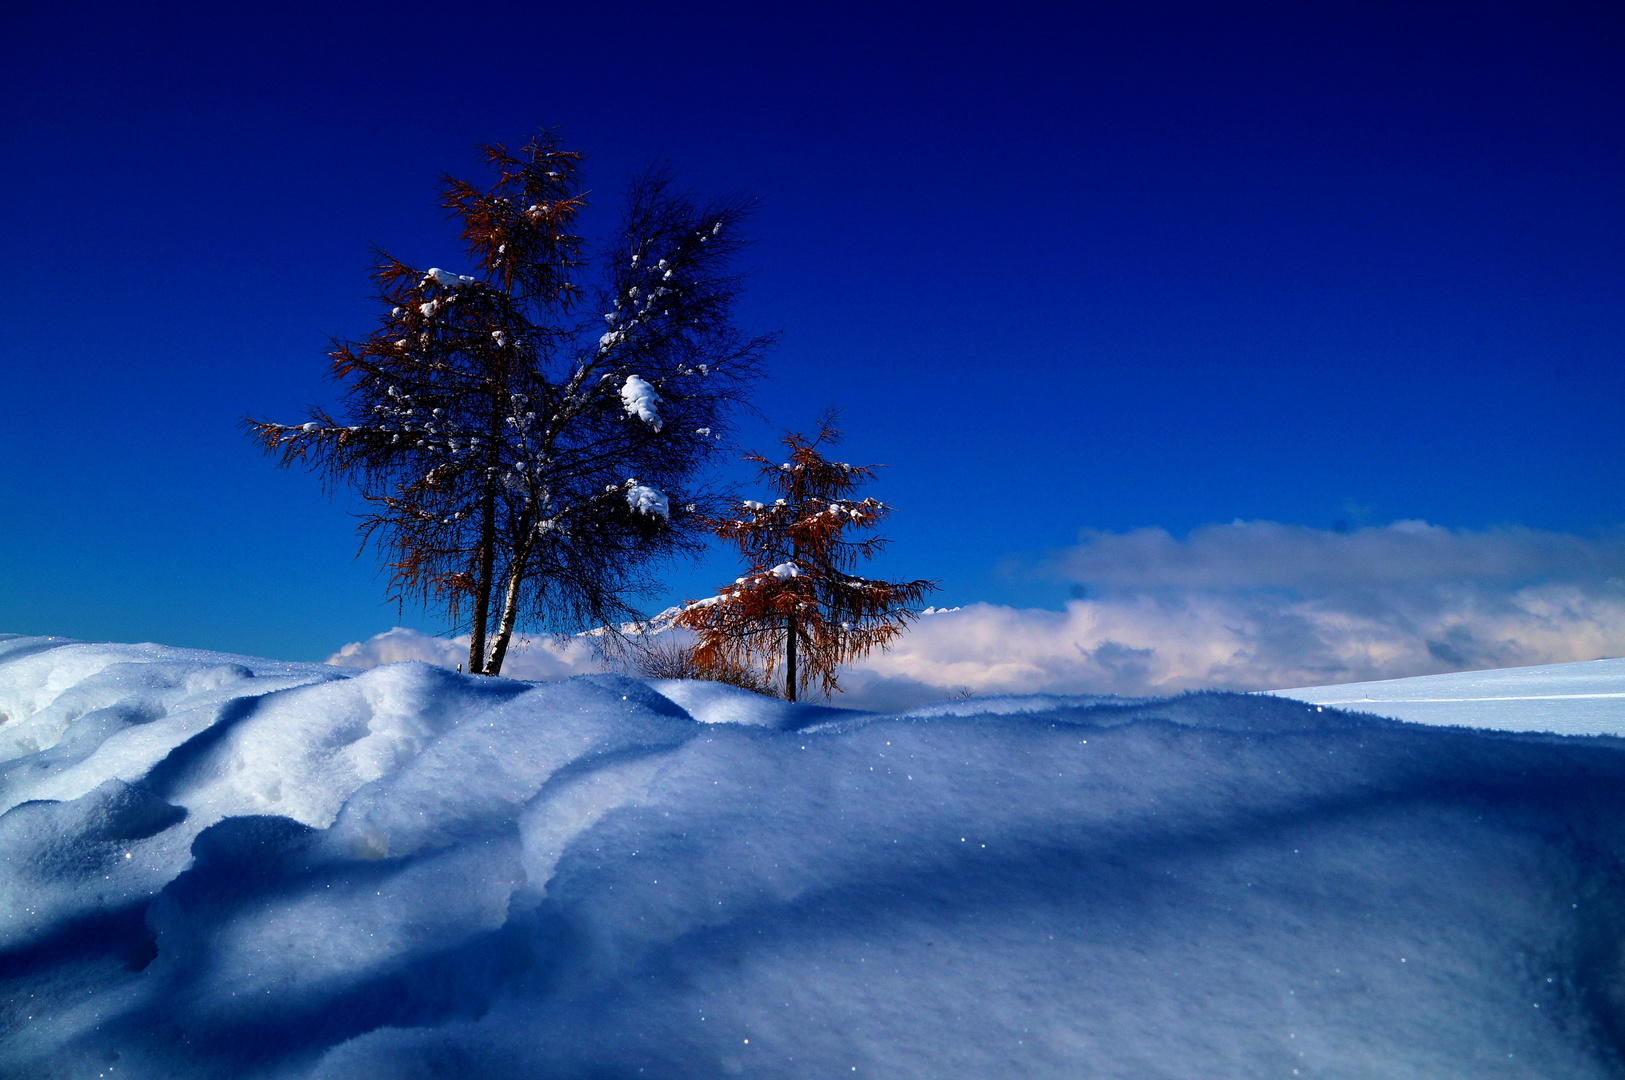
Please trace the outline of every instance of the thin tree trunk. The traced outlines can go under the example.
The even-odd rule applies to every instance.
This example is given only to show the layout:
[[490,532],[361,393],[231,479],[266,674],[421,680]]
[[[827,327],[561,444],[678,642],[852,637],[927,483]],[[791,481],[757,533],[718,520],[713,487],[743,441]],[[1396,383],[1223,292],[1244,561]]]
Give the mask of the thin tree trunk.
[[490,613],[490,598],[493,587],[496,538],[496,493],[494,468],[499,463],[494,451],[501,443],[504,427],[504,412],[501,389],[505,372],[497,371],[495,380],[487,379],[485,388],[490,400],[487,436],[488,441],[486,485],[484,497],[481,502],[480,545],[477,555],[474,616],[471,636],[469,670],[470,674],[486,674],[487,665],[486,647]]
[[796,701],[797,674],[797,629],[795,616],[792,612],[788,619],[786,656],[787,655],[786,699],[792,702]]
[[491,647],[491,654],[485,673],[494,676],[500,672],[516,621],[518,603],[525,569],[534,534],[533,527],[528,527],[510,566],[502,613],[496,636]]
[[[786,648],[787,668],[786,700],[796,702],[797,666],[797,623],[795,611],[796,598],[792,596],[792,602],[787,622],[787,644]],[[799,546],[792,538],[791,545],[791,562],[798,565],[799,553]]]
[[474,608],[468,670],[470,674],[484,674],[486,665],[486,636],[489,619],[490,596],[493,584],[495,535],[495,492],[488,490],[481,504],[480,544],[477,555]]

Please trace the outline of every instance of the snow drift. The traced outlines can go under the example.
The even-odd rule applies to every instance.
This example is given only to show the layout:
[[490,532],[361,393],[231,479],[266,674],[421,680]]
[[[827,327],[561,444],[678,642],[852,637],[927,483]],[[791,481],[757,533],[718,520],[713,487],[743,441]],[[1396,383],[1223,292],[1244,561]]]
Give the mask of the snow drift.
[[895,716],[786,705],[721,686],[586,676],[548,684],[470,678],[415,662],[361,672],[170,649],[0,638],[0,1075],[32,1077],[1190,1077],[1617,1077],[1625,1031],[1625,742],[1412,725],[1273,697],[1206,693],[1156,701],[1041,697],[946,703]]

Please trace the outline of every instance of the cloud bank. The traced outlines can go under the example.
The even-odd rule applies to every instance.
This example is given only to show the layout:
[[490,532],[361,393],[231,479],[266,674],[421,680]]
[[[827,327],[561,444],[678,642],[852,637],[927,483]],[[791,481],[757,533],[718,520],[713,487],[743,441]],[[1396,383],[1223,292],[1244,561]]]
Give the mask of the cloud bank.
[[[1079,544],[1043,560],[1041,572],[1087,585],[1091,595],[1055,611],[977,604],[925,615],[886,652],[872,656],[843,675],[838,705],[897,710],[964,693],[1163,694],[1205,688],[1255,690],[1364,681],[1452,671],[1586,660],[1625,654],[1625,531],[1590,537],[1527,529],[1455,530],[1409,521],[1343,533],[1261,521],[1202,527],[1180,540],[1159,529],[1083,533]],[[467,636],[449,641],[398,629],[340,651],[330,662],[364,666],[412,658],[452,666],[467,659]],[[556,678],[598,668],[595,652],[584,643],[545,640],[518,650],[505,672],[519,678]]]
[[1347,532],[1261,521],[1202,526],[1181,541],[1158,527],[1118,533],[1084,530],[1077,546],[1054,554],[1043,566],[1050,574],[1107,588],[1227,590],[1269,588],[1313,589],[1338,593],[1374,587],[1415,587],[1468,582],[1527,583],[1538,581],[1598,582],[1625,578],[1625,529],[1593,537],[1516,527],[1481,530],[1453,530],[1413,519]]
[[[421,661],[449,669],[457,669],[467,664],[471,639],[468,634],[445,639],[399,626],[362,642],[347,644],[327,659],[326,663],[339,666],[367,668],[408,661]],[[505,659],[502,674],[516,679],[538,681],[554,680],[602,670],[598,652],[590,642],[580,638],[560,639],[551,636],[537,639],[516,636]]]

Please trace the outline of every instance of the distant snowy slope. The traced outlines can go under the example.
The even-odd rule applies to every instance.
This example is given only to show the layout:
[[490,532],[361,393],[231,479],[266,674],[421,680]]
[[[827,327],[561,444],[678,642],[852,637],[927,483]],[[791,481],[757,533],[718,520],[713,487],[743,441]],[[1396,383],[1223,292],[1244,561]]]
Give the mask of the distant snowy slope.
[[1023,1078],[1603,1078],[1625,1073],[1625,741],[1414,726],[1268,696],[1205,693],[1164,700],[1044,697],[957,701],[895,716],[787,705],[726,687],[594,675],[545,684],[470,677],[415,662],[356,671],[141,646],[0,637],[0,1076],[556,1080],[729,1077]]
[[1320,705],[1331,705],[1419,723],[1458,725],[1510,731],[1546,731],[1567,734],[1604,734],[1625,736],[1625,658],[1517,668],[1451,673],[1382,681],[1270,691],[1274,695]]

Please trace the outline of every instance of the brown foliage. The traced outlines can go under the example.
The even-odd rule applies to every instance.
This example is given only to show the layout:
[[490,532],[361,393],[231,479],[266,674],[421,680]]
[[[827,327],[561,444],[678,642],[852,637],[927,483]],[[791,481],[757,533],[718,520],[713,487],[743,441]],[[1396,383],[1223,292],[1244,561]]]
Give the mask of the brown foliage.
[[826,460],[818,449],[840,440],[833,412],[822,417],[816,436],[810,440],[798,433],[785,433],[788,460],[777,464],[755,453],[747,456],[776,496],[772,503],[741,502],[732,514],[710,520],[713,533],[738,547],[748,566],[744,574],[710,598],[688,604],[673,622],[696,633],[693,660],[702,669],[749,666],[758,659],[770,670],[785,663],[785,696],[793,701],[816,680],[825,696],[839,690],[837,668],[885,646],[917,615],[918,602],[937,585],[929,580],[891,582],[863,578],[851,573],[859,562],[872,559],[888,542],[876,534],[848,540],[848,530],[873,530],[891,509],[872,497],[852,498],[860,485],[874,478],[873,469]]
[[638,674],[646,678],[699,680],[720,682],[776,698],[778,694],[765,672],[756,667],[731,663],[726,660],[704,667],[695,660],[694,647],[672,642],[657,642],[636,648],[633,665]]

